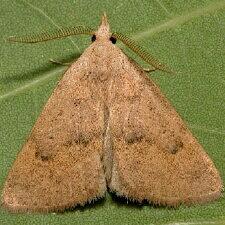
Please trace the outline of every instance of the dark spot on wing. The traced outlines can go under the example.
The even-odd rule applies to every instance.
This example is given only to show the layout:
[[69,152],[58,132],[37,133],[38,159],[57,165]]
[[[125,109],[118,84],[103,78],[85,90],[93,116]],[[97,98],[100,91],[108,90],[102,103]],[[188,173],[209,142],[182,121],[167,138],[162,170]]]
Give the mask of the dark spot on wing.
[[168,147],[169,152],[173,154],[175,154],[180,150],[183,148],[183,142],[180,140],[175,140],[175,142],[171,145]]
[[37,150],[35,153],[35,157],[40,160],[44,161],[48,161],[53,159],[54,156],[49,152],[45,151],[41,151]]
[[143,139],[144,136],[140,133],[136,132],[132,132],[128,133],[125,137],[125,141],[129,144],[133,144],[139,142]]
[[81,144],[86,147],[90,141],[91,140],[87,137],[88,136],[82,133],[79,133],[75,139],[74,137],[74,142],[77,144]]

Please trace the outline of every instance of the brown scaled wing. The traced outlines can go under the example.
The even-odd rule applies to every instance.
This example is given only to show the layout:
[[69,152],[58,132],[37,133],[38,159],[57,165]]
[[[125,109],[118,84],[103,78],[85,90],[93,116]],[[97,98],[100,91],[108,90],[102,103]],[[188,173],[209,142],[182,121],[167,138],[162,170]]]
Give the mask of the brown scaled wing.
[[205,203],[217,199],[221,194],[222,186],[222,182],[217,170],[211,160],[196,139],[187,128],[183,121],[152,80],[148,79],[143,71],[136,66],[137,65],[126,58],[124,64],[129,65],[129,71],[122,67],[116,76],[112,90],[110,114],[110,126],[113,145],[113,159],[112,174],[110,188],[118,194],[134,200],[141,201],[145,199],[149,202],[160,205],[176,206],[182,204]]
[[69,68],[51,96],[34,126],[30,136],[18,156],[8,176],[3,193],[3,205],[11,211],[39,211],[43,212],[54,211],[60,211],[72,206],[83,205],[87,202],[99,197],[103,196],[106,190],[106,184],[101,159],[103,147],[102,139],[104,122],[104,117],[101,104],[95,94],[91,84],[85,77],[87,72],[81,62],[89,60],[86,54],[82,57]]

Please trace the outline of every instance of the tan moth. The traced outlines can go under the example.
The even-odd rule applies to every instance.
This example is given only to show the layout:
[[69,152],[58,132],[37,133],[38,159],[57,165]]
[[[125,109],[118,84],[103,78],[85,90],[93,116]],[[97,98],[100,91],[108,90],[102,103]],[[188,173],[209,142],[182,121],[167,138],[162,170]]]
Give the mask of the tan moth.
[[220,197],[222,189],[222,181],[219,174],[212,161],[189,130],[178,114],[151,79],[147,77],[145,71],[126,55],[115,44],[117,38],[126,44],[156,70],[170,72],[169,68],[161,64],[132,41],[120,33],[111,33],[106,15],[103,15],[101,23],[97,31],[89,28],[79,27],[59,30],[53,33],[44,33],[40,35],[19,38],[15,37],[10,38],[10,41],[32,43],[79,34],[91,34],[93,42],[75,62],[67,70],[44,107],[29,136],[21,151],[18,155],[9,173],[3,190],[2,203],[4,207],[13,212],[41,212],[60,211],[73,206],[81,205],[104,196],[108,188],[117,195],[141,202],[145,200],[153,204],[171,206],[198,204],[210,202]]

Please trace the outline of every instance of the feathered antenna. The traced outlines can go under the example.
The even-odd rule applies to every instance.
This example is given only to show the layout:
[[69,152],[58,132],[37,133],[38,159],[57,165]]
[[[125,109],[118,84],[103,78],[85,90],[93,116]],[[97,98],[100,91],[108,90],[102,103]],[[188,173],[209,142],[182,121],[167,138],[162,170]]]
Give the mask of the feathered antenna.
[[141,47],[133,41],[133,40],[122,34],[117,32],[113,32],[115,33],[112,33],[112,37],[113,37],[120,40],[145,61],[154,67],[155,69],[163,71],[169,73],[174,73],[170,68],[165,65],[161,64],[160,62],[147,52]]
[[42,42],[50,40],[57,39],[70,36],[75,35],[85,34],[90,35],[94,34],[94,29],[88,27],[78,26],[79,27],[66,28],[62,28],[58,30],[52,31],[54,32],[44,32],[36,35],[24,36],[20,37],[12,36],[8,38],[8,41],[13,42],[29,43],[33,43]]
[[[8,41],[12,42],[31,43],[35,43],[47,41],[57,39],[74,35],[78,35],[82,34],[93,35],[95,32],[95,30],[91,28],[82,26],[78,26],[78,27],[67,28],[63,28],[50,32],[43,32],[43,33],[26,36],[16,37],[17,36],[12,36],[8,38]],[[117,32],[113,32],[115,33],[112,33],[112,38],[113,37],[120,40],[132,50],[137,54],[145,61],[154,67],[155,69],[170,73],[174,73],[170,68],[165,65],[162,64],[151,55],[147,52],[141,47],[136,44],[133,40],[122,34]]]

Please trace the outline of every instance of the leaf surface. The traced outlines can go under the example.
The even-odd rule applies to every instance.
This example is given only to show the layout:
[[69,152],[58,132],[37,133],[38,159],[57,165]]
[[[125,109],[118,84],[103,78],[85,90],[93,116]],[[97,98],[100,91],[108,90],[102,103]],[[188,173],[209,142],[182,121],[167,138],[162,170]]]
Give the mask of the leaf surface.
[[[4,40],[9,36],[36,33],[62,27],[82,25],[97,27],[102,13],[106,12],[109,18],[112,30],[124,33],[135,40],[148,51],[161,61],[170,67],[178,73],[172,76],[159,72],[155,72],[152,77],[172,103],[213,160],[221,174],[223,180],[225,180],[225,89],[225,46],[225,2],[214,0],[196,1],[142,0],[138,1],[120,0],[93,1],[87,0],[44,1],[22,0],[14,1],[2,0],[0,8],[0,48],[1,54],[0,71],[0,186],[1,191],[8,171],[21,147],[25,141],[43,106],[66,67],[54,65],[49,62],[51,58],[63,61],[70,61],[78,57],[90,43],[90,37],[74,37],[43,43],[31,45],[9,43]],[[209,205],[190,207],[181,207],[176,210],[155,207],[145,204],[139,205],[116,200],[112,195],[107,194],[106,200],[59,215],[55,214],[39,215],[12,215],[0,208],[0,224],[101,224],[159,224],[180,222],[207,223],[212,222],[216,224],[225,223],[225,197]],[[119,44],[127,53],[144,67],[148,66],[134,54]]]

